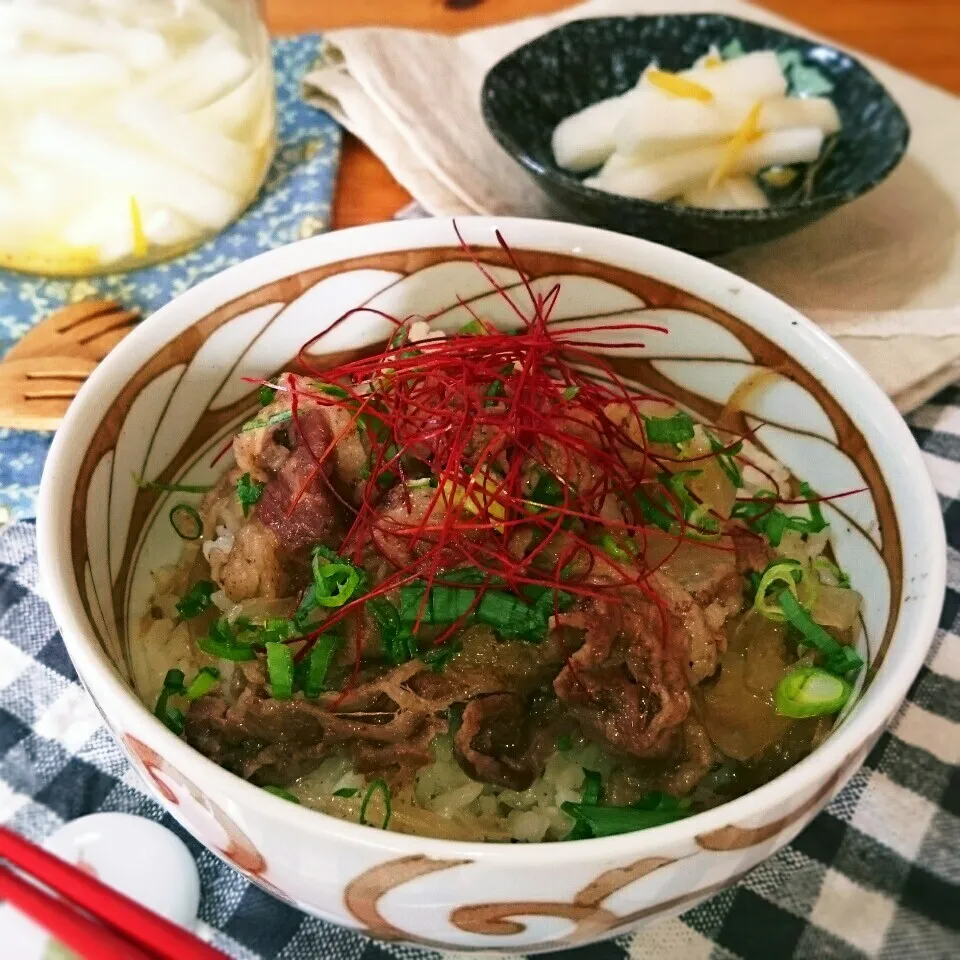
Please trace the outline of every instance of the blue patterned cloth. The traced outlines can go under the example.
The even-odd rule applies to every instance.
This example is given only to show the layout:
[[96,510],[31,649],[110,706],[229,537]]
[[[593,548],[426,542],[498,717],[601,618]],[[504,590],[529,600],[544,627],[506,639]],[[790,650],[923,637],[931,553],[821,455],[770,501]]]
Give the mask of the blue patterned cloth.
[[[960,959],[960,480],[960,387],[949,388],[908,418],[941,499],[948,540],[948,584],[937,637],[900,711],[847,786],[793,842],[753,870],[743,881],[682,915],[612,940],[548,955],[555,960],[950,960]],[[197,860],[202,890],[199,932],[235,960],[445,960],[438,952],[376,941],[303,914],[262,891],[193,839],[149,796],[81,688],[50,611],[38,591],[39,572],[33,523],[15,523],[0,532],[0,823],[40,842],[68,821],[98,811],[124,812],[155,820],[181,836]],[[9,945],[0,913],[0,957],[21,960],[24,954]],[[502,960],[533,960],[512,953]]]
[[[304,103],[300,96],[300,81],[317,56],[319,36],[310,34],[274,42],[274,57],[278,118],[278,152],[262,191],[243,217],[209,242],[176,259],[136,271],[88,279],[50,279],[0,270],[0,353],[4,352],[28,330],[61,305],[98,294],[113,297],[126,306],[138,306],[145,316],[196,283],[254,255],[327,229],[340,149],[340,128],[329,116]],[[52,435],[24,431],[0,430],[0,508],[6,508],[16,518],[32,518],[43,463]]]

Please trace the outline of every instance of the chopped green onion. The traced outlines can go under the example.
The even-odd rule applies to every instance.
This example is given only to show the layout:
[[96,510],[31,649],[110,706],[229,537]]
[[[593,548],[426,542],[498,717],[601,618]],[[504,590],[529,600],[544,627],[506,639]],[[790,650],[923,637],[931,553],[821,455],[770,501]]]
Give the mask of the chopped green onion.
[[778,496],[775,492],[765,490],[757,491],[751,500],[738,501],[733,507],[732,517],[746,521],[748,527],[756,532],[765,534],[771,546],[779,546],[784,532],[789,529],[804,534],[811,534],[820,532],[828,526],[818,501],[812,500],[815,494],[806,482],[800,484],[800,491],[802,496],[811,500],[809,504],[810,518],[787,514],[770,503],[777,501]]
[[775,701],[777,713],[792,718],[805,718],[838,712],[848,700],[852,692],[852,686],[842,678],[817,667],[806,666],[797,668],[782,678],[775,689]]
[[823,515],[820,502],[815,499],[816,495],[807,482],[803,481],[799,486],[800,493],[802,497],[808,500],[808,508],[810,512],[810,520],[806,521],[805,528],[801,528],[793,527],[804,533],[817,533],[825,529],[828,525]]
[[197,510],[189,504],[179,503],[170,510],[169,520],[175,531],[182,539],[190,541],[198,539],[203,535],[203,522]]
[[572,749],[572,739],[570,735],[566,734],[559,736],[555,745],[560,752],[566,752]]
[[651,417],[643,416],[647,438],[650,442],[677,445],[693,439],[695,434],[694,429],[694,422],[690,415],[683,411],[680,411],[668,418]]
[[848,589],[851,587],[851,581],[849,575],[838,567],[838,565],[826,557],[821,555],[813,559],[812,564],[815,570],[819,571],[823,570],[836,581],[836,585],[841,588]]
[[435,673],[442,673],[447,665],[462,649],[462,645],[457,639],[438,646],[434,646],[419,657],[426,667]]
[[503,636],[524,636],[532,627],[530,605],[521,598],[513,594],[501,591],[485,591],[475,609],[475,614],[478,620],[494,628]]
[[200,668],[197,674],[194,678],[186,687],[184,691],[184,696],[191,701],[198,699],[211,691],[216,685],[220,678],[220,672],[217,668],[210,666],[205,666]]
[[[419,617],[422,625],[445,624],[453,623],[468,613],[473,605],[476,597],[476,591],[468,588],[437,586],[427,593],[425,584],[421,582],[402,586],[400,592],[400,618],[405,624],[414,625]],[[428,597],[424,604],[424,594]],[[421,618],[421,607],[423,611]]]
[[630,552],[622,547],[615,537],[611,533],[607,532],[601,536],[599,543],[603,550],[614,559],[627,564],[633,560]]
[[376,824],[368,823],[366,816],[368,806],[375,792],[380,791],[384,800],[385,812],[383,822],[379,825],[380,829],[387,829],[391,816],[391,790],[384,779],[378,778],[370,783],[364,796],[360,811],[359,822],[365,825],[376,826]]
[[601,803],[603,791],[601,773],[594,771],[584,769],[584,785],[582,790],[580,804],[595,805]]
[[293,695],[294,669],[293,652],[287,644],[280,642],[270,642],[265,645],[267,668],[272,697],[279,700],[288,699]]
[[255,659],[255,652],[251,645],[239,642],[226,621],[221,620],[212,625],[209,636],[198,638],[197,645],[200,650],[217,659],[224,659],[235,662],[249,661]]
[[385,471],[378,475],[376,482],[378,487],[384,490],[389,489],[396,481],[398,479],[397,474],[392,471]]
[[341,788],[333,792],[333,796],[341,798],[351,798],[357,795],[359,792],[358,788]]
[[547,506],[556,506],[562,504],[564,499],[564,487],[554,474],[545,470],[541,470],[537,482],[527,498],[529,501]]
[[299,799],[289,791],[281,787],[269,785],[262,788],[262,789],[271,794],[286,801],[298,804],[300,803]]
[[778,600],[771,601],[767,596],[773,588],[779,596],[781,585],[785,585],[791,594],[799,599],[797,583],[804,575],[803,566],[798,560],[785,559],[771,563],[760,577],[753,605],[755,610],[769,620],[776,622],[784,622],[788,619]]
[[[485,392],[486,397],[491,398],[502,397],[506,395],[505,385],[502,379],[495,379],[490,383]],[[514,367],[512,363],[508,363],[500,370],[500,378],[511,376],[514,372]]]
[[464,336],[480,336],[489,335],[489,331],[486,325],[480,319],[473,319],[461,327],[457,334]]
[[352,596],[360,581],[360,576],[352,564],[321,563],[314,566],[314,570],[316,578],[314,586],[315,599],[318,605],[331,608],[343,606]]
[[705,431],[708,440],[712,451],[721,469],[737,490],[743,487],[743,479],[741,470],[734,457],[742,451],[743,441],[738,441],[729,447],[725,447],[717,437],[709,431]]
[[211,605],[212,594],[217,590],[217,586],[212,580],[199,580],[190,589],[176,604],[179,621],[191,619],[205,612]]
[[250,508],[258,503],[261,497],[266,484],[262,482],[252,479],[250,473],[244,473],[239,480],[237,484],[237,496],[242,508],[244,517],[248,516]]
[[258,418],[245,422],[241,427],[240,432],[247,432],[278,424],[291,419],[293,415],[291,409],[286,409],[270,415],[265,420]]
[[396,666],[413,659],[417,654],[418,648],[416,639],[403,624],[395,607],[383,597],[374,597],[367,601],[366,609],[377,624],[380,633],[381,647],[386,657]]
[[699,504],[686,516],[685,520],[688,527],[686,536],[703,541],[712,541],[720,539],[722,534],[719,523],[706,504]]
[[562,393],[562,398],[564,402],[568,402],[575,398],[581,390],[580,386],[571,385],[564,389]]
[[166,484],[153,481],[149,481],[134,472],[133,478],[137,486],[141,489],[147,489],[162,492],[197,493],[204,493],[208,492],[212,489],[211,485]]
[[[717,539],[721,533],[718,519],[712,515],[707,507],[693,498],[686,485],[688,479],[699,476],[702,471],[696,470],[685,470],[671,474],[667,473],[661,474],[657,479],[671,491],[680,505],[683,520],[687,527],[687,535],[696,539]],[[666,500],[669,512],[675,512],[675,506]]]
[[843,676],[863,666],[863,660],[852,647],[841,644],[812,619],[788,589],[780,593],[778,599],[788,622],[801,634],[805,644],[813,646],[824,656],[826,668],[831,672]]
[[335,656],[342,642],[342,638],[334,634],[324,633],[318,638],[306,659],[301,685],[305,695],[309,698],[316,698],[325,688],[326,678]]
[[258,632],[256,640],[257,644],[265,644],[271,642],[280,642],[288,640],[293,636],[294,630],[292,621],[281,618],[269,618],[264,623]]
[[154,714],[159,719],[173,732],[178,736],[182,734],[185,728],[185,718],[183,712],[177,708],[169,706],[169,698],[173,695],[182,695],[184,691],[184,674],[182,670],[176,669],[170,669],[164,679],[162,688],[155,707]]
[[312,569],[314,577],[313,598],[317,605],[330,608],[343,606],[356,592],[364,590],[366,577],[361,569],[346,561],[336,553],[322,546],[316,546],[313,553]]
[[771,545],[775,547],[780,545],[783,534],[789,527],[789,519],[785,513],[779,509],[775,509],[767,516],[764,531]]
[[275,388],[269,385],[261,386],[258,394],[258,398],[261,406],[267,406],[272,403],[275,397]]
[[646,523],[650,524],[668,533],[672,531],[674,524],[671,514],[672,506],[658,486],[648,484],[646,489],[644,485],[638,486],[634,495]]
[[316,389],[323,393],[338,399],[347,399],[351,396],[348,391],[339,385],[317,381],[314,385]]
[[[548,631],[548,620],[556,610],[568,610],[574,598],[568,593],[534,585],[525,586],[522,591],[533,603],[506,591],[486,589],[478,600],[476,590],[467,585],[488,585],[503,582],[478,570],[464,569],[443,573],[444,581],[465,586],[437,585],[430,590],[425,602],[426,584],[418,580],[400,588],[400,622],[408,626],[414,625],[419,618],[422,625],[447,625],[460,620],[485,623],[505,637],[516,637],[527,642],[539,643]],[[438,653],[434,658],[427,654],[431,663],[445,663]]]

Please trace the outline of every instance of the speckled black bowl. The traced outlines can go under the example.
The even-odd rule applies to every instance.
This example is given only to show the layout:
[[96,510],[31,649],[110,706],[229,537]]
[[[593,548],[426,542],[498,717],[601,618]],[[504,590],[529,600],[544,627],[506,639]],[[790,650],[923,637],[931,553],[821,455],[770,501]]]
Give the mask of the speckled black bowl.
[[[806,225],[874,188],[895,168],[906,150],[910,129],[903,112],[873,75],[856,59],[832,47],[734,17],[692,14],[585,19],[568,23],[524,45],[497,63],[485,77],[481,96],[483,117],[496,140],[560,206],[565,217],[649,239],[700,255],[714,255],[779,237]],[[580,178],[555,165],[550,138],[559,121],[596,101],[631,90],[643,69],[655,58],[665,70],[684,70],[712,44],[722,47],[738,38],[745,50],[796,50],[835,85],[831,94],[844,125],[833,148],[820,167],[807,197],[796,188],[767,191],[772,205],[769,209],[718,211],[622,197],[584,186]]]

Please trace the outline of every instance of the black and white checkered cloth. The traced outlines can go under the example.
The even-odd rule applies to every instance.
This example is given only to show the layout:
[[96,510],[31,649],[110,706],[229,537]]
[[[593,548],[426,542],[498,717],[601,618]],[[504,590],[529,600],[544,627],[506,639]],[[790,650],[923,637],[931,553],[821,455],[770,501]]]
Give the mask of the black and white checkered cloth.
[[[900,713],[846,789],[790,846],[754,870],[743,882],[679,917],[613,941],[554,954],[567,960],[793,960],[957,960],[960,956],[960,388],[953,386],[910,418],[939,493],[948,533],[948,586],[940,628],[929,658]],[[21,521],[0,533],[0,821],[39,841],[65,821],[96,811],[122,811],[157,820],[184,838],[197,860],[203,889],[200,932],[231,956],[248,960],[438,960],[435,952],[375,942],[304,915],[253,886],[184,833],[147,794],[80,687],[49,610],[37,591],[38,573],[33,524]]]

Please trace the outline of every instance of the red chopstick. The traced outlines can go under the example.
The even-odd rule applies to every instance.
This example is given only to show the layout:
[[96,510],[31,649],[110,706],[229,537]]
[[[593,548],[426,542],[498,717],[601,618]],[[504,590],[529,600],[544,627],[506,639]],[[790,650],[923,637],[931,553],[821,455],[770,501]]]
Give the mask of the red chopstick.
[[0,825],[0,857],[61,896],[55,897],[0,865],[0,894],[51,932],[68,947],[90,960],[225,960],[225,955],[177,925],[145,908],[131,899]]
[[64,901],[52,896],[22,877],[0,865],[0,896],[46,929],[58,940],[82,957],[100,960],[157,960],[158,954],[146,952],[134,943],[82,913]]

